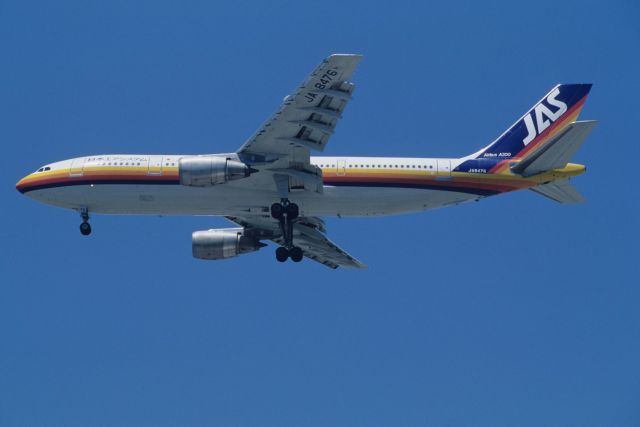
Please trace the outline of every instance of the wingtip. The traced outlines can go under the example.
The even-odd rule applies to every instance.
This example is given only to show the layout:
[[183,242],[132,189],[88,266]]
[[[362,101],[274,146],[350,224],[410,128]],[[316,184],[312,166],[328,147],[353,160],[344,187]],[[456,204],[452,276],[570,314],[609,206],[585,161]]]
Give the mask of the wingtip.
[[353,267],[356,268],[360,269],[364,269],[368,268],[368,265],[356,259],[353,259],[354,263]]

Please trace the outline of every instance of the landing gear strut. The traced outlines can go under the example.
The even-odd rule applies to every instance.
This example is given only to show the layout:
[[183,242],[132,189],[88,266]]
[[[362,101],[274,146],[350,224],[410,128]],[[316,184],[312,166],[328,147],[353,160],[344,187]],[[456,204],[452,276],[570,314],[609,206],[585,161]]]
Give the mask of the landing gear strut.
[[270,208],[271,216],[279,221],[280,228],[284,239],[284,245],[276,249],[276,259],[280,262],[284,262],[289,258],[295,262],[300,262],[303,257],[303,253],[302,249],[293,245],[293,222],[299,215],[299,210],[298,205],[294,203],[290,203],[288,199],[283,198],[280,203],[273,203]]
[[88,221],[89,221],[89,217],[88,210],[85,206],[80,209],[80,215],[82,219],[82,223],[80,225],[80,231],[82,235],[87,236],[91,234],[91,226]]

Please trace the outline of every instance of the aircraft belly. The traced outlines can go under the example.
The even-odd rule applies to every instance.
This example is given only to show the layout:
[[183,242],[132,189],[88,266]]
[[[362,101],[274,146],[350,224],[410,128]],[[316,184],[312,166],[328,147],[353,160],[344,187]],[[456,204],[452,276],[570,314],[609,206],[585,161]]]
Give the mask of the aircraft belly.
[[[187,187],[178,185],[119,185],[103,184],[91,186],[87,185],[62,187],[35,191],[28,194],[35,199],[63,208],[76,209],[86,205],[90,212],[110,214],[195,215],[234,215],[268,213],[268,207],[280,198],[274,193],[223,185],[204,188]],[[425,189],[364,187],[339,187],[325,186],[323,194],[292,191],[289,200],[298,204],[303,214],[310,216],[376,216],[428,210],[479,198],[479,196],[463,193]]]
[[311,198],[304,203],[305,215],[308,210],[310,215],[319,216],[380,216],[422,211],[433,209],[478,198],[478,196],[464,193],[426,189],[366,187],[325,187],[323,196],[319,198]]
[[85,199],[89,210],[96,213],[117,214],[193,215],[229,215],[252,211],[264,206],[269,206],[274,199],[265,197],[263,193],[252,190],[244,190],[223,186],[200,188],[175,185],[130,185],[124,190],[121,185],[102,185],[91,188]]

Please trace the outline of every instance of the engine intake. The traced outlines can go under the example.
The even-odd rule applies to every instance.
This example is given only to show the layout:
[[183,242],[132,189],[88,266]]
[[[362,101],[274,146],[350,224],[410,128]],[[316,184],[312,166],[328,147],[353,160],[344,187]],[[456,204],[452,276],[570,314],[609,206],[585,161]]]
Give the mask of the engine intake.
[[179,175],[180,183],[185,186],[206,187],[225,183],[229,181],[248,177],[251,173],[255,171],[242,162],[217,156],[197,156],[193,157],[187,157],[179,159]]
[[247,235],[244,228],[231,228],[227,229],[214,229],[202,231],[197,231],[192,234],[192,253],[195,258],[210,260],[224,259],[255,251],[267,245],[255,238]]

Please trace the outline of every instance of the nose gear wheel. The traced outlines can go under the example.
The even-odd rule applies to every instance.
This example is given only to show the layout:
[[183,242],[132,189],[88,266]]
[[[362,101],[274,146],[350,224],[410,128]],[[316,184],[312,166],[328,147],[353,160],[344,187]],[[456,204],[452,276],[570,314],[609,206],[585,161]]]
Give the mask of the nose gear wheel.
[[82,207],[81,209],[80,207],[80,214],[82,221],[80,225],[80,231],[83,236],[87,236],[91,234],[92,228],[91,230],[91,226],[89,223],[89,215],[88,210],[86,207]]

